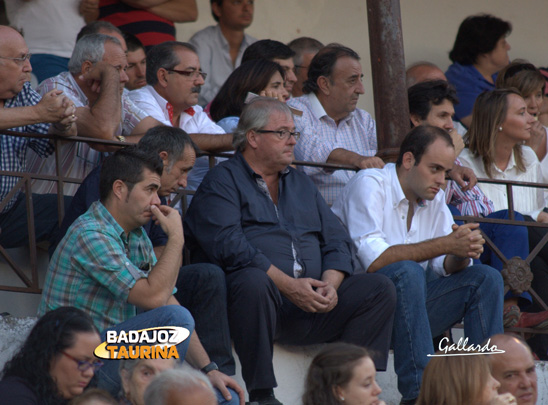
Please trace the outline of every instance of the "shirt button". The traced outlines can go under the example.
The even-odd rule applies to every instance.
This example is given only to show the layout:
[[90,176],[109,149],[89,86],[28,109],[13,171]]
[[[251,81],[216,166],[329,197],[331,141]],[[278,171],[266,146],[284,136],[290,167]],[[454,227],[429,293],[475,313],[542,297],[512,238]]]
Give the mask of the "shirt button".
[[125,262],[125,265],[128,266],[129,266],[129,262]]
[[402,216],[402,220],[406,219],[404,218],[406,217]]

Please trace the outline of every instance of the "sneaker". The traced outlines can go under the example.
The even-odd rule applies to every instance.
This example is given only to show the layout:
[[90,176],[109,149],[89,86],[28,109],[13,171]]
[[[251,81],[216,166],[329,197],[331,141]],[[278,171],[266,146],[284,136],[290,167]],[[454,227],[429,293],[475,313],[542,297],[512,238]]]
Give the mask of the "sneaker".
[[548,330],[548,311],[543,311],[536,313],[530,313],[522,312],[519,321],[513,326],[516,327],[527,328],[531,328],[539,330]]

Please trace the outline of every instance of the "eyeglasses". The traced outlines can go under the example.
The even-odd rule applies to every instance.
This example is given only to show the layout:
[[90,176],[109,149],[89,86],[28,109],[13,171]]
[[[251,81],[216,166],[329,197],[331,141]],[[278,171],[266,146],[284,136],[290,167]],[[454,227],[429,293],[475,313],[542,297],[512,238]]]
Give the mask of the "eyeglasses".
[[255,130],[255,132],[260,133],[272,133],[276,134],[279,139],[282,140],[287,140],[292,136],[294,137],[297,142],[300,136],[300,132],[294,132],[287,130]]
[[192,80],[196,80],[200,75],[204,81],[205,80],[208,74],[200,70],[194,70],[184,71],[173,69],[165,69],[169,72],[176,73],[180,75],[185,76],[190,79]]
[[0,56],[0,59],[4,59],[11,60],[18,64],[18,65],[22,65],[26,62],[24,61],[30,60],[30,59],[32,55],[31,53],[27,53],[21,57],[15,58],[17,57],[8,57]]
[[78,370],[84,372],[93,367],[93,371],[96,372],[105,364],[103,362],[99,360],[92,362],[84,360],[79,360],[70,355],[63,351],[61,351],[61,353],[70,359],[76,362],[78,366],[77,365]]

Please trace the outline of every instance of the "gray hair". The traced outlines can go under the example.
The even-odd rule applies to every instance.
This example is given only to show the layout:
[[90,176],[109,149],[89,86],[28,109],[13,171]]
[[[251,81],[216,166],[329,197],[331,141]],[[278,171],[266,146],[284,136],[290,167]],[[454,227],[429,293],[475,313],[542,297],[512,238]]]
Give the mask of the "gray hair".
[[215,404],[217,403],[216,397],[211,384],[207,377],[199,371],[188,368],[167,370],[156,376],[146,389],[144,395],[144,405],[165,405],[170,391],[174,389],[188,392],[198,389],[205,390],[210,393]]
[[319,41],[313,38],[309,37],[300,37],[293,40],[287,44],[295,53],[295,55],[293,58],[295,65],[302,65],[302,58],[304,53],[316,53],[325,46]]
[[247,139],[246,135],[249,131],[264,128],[268,123],[273,112],[279,112],[289,117],[293,117],[291,111],[286,104],[276,99],[272,98],[259,97],[254,99],[243,108],[237,127],[233,134],[233,141],[232,143],[235,150],[244,151],[247,145]]
[[105,52],[105,43],[110,42],[121,47],[122,47],[120,41],[114,37],[103,34],[92,34],[83,36],[76,44],[70,60],[68,64],[69,73],[76,74],[81,72],[82,65],[86,60],[94,64],[102,60]]
[[146,59],[146,78],[147,84],[153,86],[157,84],[158,80],[157,73],[160,68],[168,70],[173,68],[181,62],[175,52],[177,48],[185,48],[197,54],[196,48],[192,45],[188,43],[176,41],[167,41],[154,46],[147,52]]
[[161,125],[156,127],[150,128],[140,140],[138,143],[138,148],[158,154],[163,151],[168,152],[168,165],[165,169],[169,173],[176,162],[182,159],[184,152],[187,147],[192,148],[196,154],[200,153],[199,149],[186,132],[179,128]]

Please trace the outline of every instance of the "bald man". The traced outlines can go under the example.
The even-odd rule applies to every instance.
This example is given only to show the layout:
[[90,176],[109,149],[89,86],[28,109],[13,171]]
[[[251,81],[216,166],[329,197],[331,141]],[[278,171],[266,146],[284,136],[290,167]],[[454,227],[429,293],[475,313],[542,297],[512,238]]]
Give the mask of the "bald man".
[[406,71],[406,83],[407,89],[414,85],[421,82],[439,80],[447,81],[446,77],[442,70],[433,63],[423,61],[425,62],[418,62],[408,67]]
[[491,337],[491,346],[496,345],[499,350],[504,350],[506,353],[489,355],[491,362],[493,377],[498,380],[501,385],[498,390],[500,394],[509,392],[514,395],[517,401],[517,405],[533,405],[537,403],[537,377],[533,355],[528,345],[520,338],[516,336],[508,334],[508,335],[499,334]]

